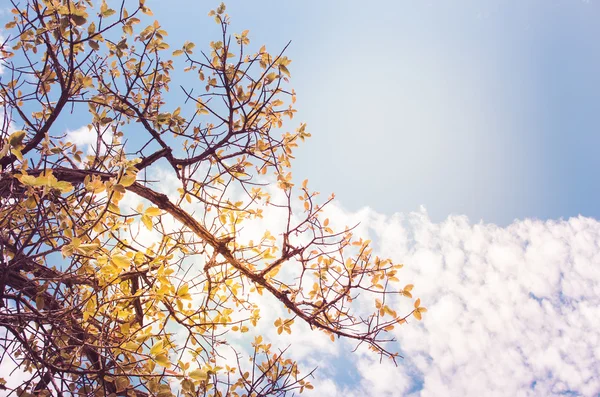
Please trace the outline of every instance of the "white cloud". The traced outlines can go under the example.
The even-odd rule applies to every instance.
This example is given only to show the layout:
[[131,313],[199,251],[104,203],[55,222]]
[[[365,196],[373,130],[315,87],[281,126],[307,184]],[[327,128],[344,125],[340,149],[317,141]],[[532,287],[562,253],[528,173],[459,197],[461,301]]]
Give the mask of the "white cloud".
[[[545,395],[569,391],[582,395],[596,395],[600,390],[600,286],[600,221],[583,217],[554,221],[521,220],[503,228],[490,224],[471,224],[465,216],[452,216],[440,223],[432,222],[424,209],[407,215],[397,214],[389,218],[366,208],[352,214],[335,204],[328,212],[332,225],[339,227],[360,223],[355,233],[373,240],[378,254],[407,264],[400,274],[402,283],[415,283],[414,293],[430,309],[422,322],[413,321],[397,330],[395,335],[404,358],[397,368],[390,362],[379,363],[378,357],[362,349],[353,354],[349,343],[331,343],[325,335],[298,324],[291,336],[278,336],[272,326],[274,319],[285,314],[282,307],[267,297],[261,298],[262,320],[257,330],[277,347],[284,348],[290,344],[289,356],[300,361],[304,373],[317,366],[314,392],[307,395],[347,396],[448,395]],[[267,213],[264,223],[249,225],[244,234],[270,229],[275,233],[281,225],[281,218]],[[410,310],[410,300],[402,300],[400,313]],[[243,348],[248,342],[242,338],[231,342]]]
[[66,140],[76,145],[80,148],[86,147],[87,149],[86,155],[93,155],[96,153],[104,154],[106,152],[107,144],[111,144],[113,139],[113,134],[112,127],[109,125],[104,127],[99,131],[102,139],[98,142],[98,131],[92,130],[86,125],[74,130],[68,130]]
[[67,131],[67,139],[71,142],[77,145],[91,145],[96,143],[97,136],[95,132],[91,130],[88,126],[83,126],[75,130],[71,130]]
[[[291,335],[277,335],[272,325],[275,318],[285,315],[285,309],[268,297],[259,298],[263,317],[258,329],[231,341],[243,350],[254,332],[262,333],[277,349],[292,345],[287,355],[300,361],[303,374],[318,365],[314,380],[315,390],[306,395],[347,396],[353,397],[410,395],[421,396],[454,395],[468,396],[543,395],[570,392],[580,395],[598,395],[600,389],[600,221],[582,217],[554,221],[520,220],[504,228],[491,224],[473,224],[464,216],[452,216],[440,223],[432,222],[424,209],[407,215],[399,214],[388,217],[367,209],[351,214],[335,203],[327,212],[333,226],[338,228],[360,222],[355,233],[373,240],[377,253],[407,264],[399,275],[403,284],[415,283],[413,292],[428,309],[423,322],[413,320],[394,331],[404,358],[396,368],[389,360],[379,364],[378,357],[361,348],[352,354],[350,344],[339,340],[332,344],[325,335],[298,324]],[[282,218],[267,211],[264,223],[248,225],[243,234],[249,236],[267,229],[277,233],[281,226]],[[165,192],[174,194],[175,182],[157,168],[153,176],[160,181]],[[88,144],[86,130],[69,133],[81,144]],[[400,301],[400,314],[409,311],[411,300]],[[135,207],[138,201],[128,195],[121,205]]]
[[[556,221],[521,220],[503,229],[491,224],[471,224],[465,216],[452,216],[440,223],[433,223],[423,209],[416,213],[388,217],[363,209],[362,228],[368,228],[382,255],[403,261],[406,265],[401,274],[403,281],[415,283],[414,295],[420,297],[429,310],[422,322],[413,321],[397,330],[396,335],[405,358],[396,369],[389,364],[378,365],[368,353],[358,352],[357,356],[349,356],[361,377],[353,389],[359,396],[395,396],[410,393],[421,396],[454,395],[469,396],[546,395],[569,392],[579,395],[597,395],[600,391],[600,228],[598,220],[580,217]],[[348,219],[354,217],[338,209],[337,219]],[[328,380],[317,379],[316,384],[332,389]],[[349,395],[339,384],[335,395]]]

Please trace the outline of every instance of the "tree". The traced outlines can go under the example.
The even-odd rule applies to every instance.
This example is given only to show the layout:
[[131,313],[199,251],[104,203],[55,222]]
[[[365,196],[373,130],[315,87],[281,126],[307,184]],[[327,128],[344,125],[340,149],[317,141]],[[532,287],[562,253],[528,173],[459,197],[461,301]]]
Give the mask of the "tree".
[[[262,316],[257,296],[271,296],[289,313],[273,323],[279,333],[292,333],[292,323],[302,321],[317,331],[369,345],[375,353],[394,359],[398,356],[388,349],[386,333],[411,315],[419,319],[425,310],[417,299],[409,316],[400,316],[385,302],[400,294],[411,298],[412,285],[398,288],[398,265],[373,255],[368,241],[353,238],[352,229],[333,231],[323,210],[333,197],[321,202],[305,181],[297,187],[289,170],[293,149],[309,135],[303,123],[294,133],[282,132],[283,120],[294,116],[295,92],[289,88],[289,60],[282,52],[271,56],[264,47],[249,53],[248,31],[229,36],[229,20],[223,4],[209,14],[221,28],[221,38],[197,56],[190,41],[172,53],[158,20],[147,24],[152,13],[143,1],[125,1],[114,8],[87,0],[31,0],[14,3],[1,52],[3,71],[0,87],[3,121],[0,131],[0,327],[5,330],[0,363],[13,365],[30,377],[14,391],[19,395],[192,395],[265,396],[313,388],[297,366],[258,335],[248,342],[249,362],[237,351],[234,362],[219,366],[231,334],[252,332]],[[88,136],[94,142],[85,153],[56,123],[74,113],[89,115]],[[180,108],[167,102],[172,77],[182,64],[201,88],[199,94],[186,79],[185,102]],[[283,229],[244,237],[244,226],[257,223],[266,211],[279,211],[285,220]],[[152,177],[159,171],[178,184],[177,191],[161,192],[161,181]],[[372,313],[362,316],[352,301],[371,298]]]

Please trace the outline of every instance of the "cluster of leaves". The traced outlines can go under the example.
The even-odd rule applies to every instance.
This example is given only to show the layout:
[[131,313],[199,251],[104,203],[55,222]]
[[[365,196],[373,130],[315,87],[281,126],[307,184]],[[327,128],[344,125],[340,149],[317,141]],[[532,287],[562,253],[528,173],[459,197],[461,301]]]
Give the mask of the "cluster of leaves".
[[[419,319],[425,310],[417,299],[412,312],[402,316],[386,304],[386,297],[411,296],[412,285],[397,287],[399,265],[373,255],[369,242],[354,238],[350,229],[335,233],[322,211],[332,198],[320,204],[306,182],[296,187],[289,168],[295,146],[310,135],[303,124],[294,133],[282,132],[285,118],[293,119],[295,92],[288,87],[290,61],[282,52],[272,56],[263,45],[256,53],[248,52],[249,32],[229,36],[229,18],[223,5],[210,13],[220,28],[221,38],[210,43],[210,51],[196,56],[191,41],[172,52],[158,20],[143,26],[152,13],[142,0],[110,8],[104,0],[96,9],[90,0],[33,0],[13,4],[13,17],[6,26],[8,38],[0,50],[4,72],[0,85],[0,103],[4,122],[0,127],[0,325],[5,331],[0,364],[8,361],[31,376],[14,390],[18,395],[75,393],[81,395],[200,395],[263,396],[313,388],[294,362],[257,336],[251,345],[249,364],[235,351],[233,362],[221,363],[229,347],[225,335],[232,332],[246,333],[258,325],[261,313],[256,297],[265,293],[278,301],[289,315],[274,322],[278,333],[292,333],[294,321],[302,321],[325,334],[352,339],[393,360],[398,355],[386,349],[387,333],[411,315]],[[190,106],[171,108],[166,98],[178,60],[198,78],[201,94],[181,88]],[[89,114],[88,132],[94,142],[87,151],[56,128],[58,120],[76,112]],[[274,235],[267,231],[247,242],[240,239],[242,226],[263,217],[263,210],[283,211],[288,222]],[[178,185],[170,197],[162,193],[158,182],[147,178],[158,165]],[[373,312],[367,316],[356,315],[352,302],[359,293],[374,300]],[[124,197],[138,206],[126,208]]]

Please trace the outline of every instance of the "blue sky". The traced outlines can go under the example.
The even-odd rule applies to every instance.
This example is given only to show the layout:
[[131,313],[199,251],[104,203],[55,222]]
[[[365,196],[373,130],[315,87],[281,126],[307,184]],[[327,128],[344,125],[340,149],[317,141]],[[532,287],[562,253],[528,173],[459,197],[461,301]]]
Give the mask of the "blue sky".
[[[333,192],[348,209],[356,210],[366,205],[388,214],[417,210],[423,204],[433,219],[440,221],[450,214],[465,214],[475,222],[482,220],[502,225],[527,217],[546,219],[582,215],[600,217],[600,187],[594,182],[599,165],[600,84],[600,6],[597,1],[483,1],[329,1],[323,2],[231,1],[226,4],[236,30],[250,29],[252,42],[279,49],[291,39],[292,83],[298,94],[298,119],[306,121],[314,137],[298,152],[295,174],[308,177],[321,192]],[[210,2],[178,1],[185,12],[171,2],[149,1],[169,33],[172,45],[191,39],[199,45],[211,39],[215,26],[204,16],[214,5]]]
[[[484,221],[506,226],[516,219],[532,218],[546,220],[582,215],[600,218],[600,185],[594,182],[600,161],[596,153],[600,143],[600,42],[600,2],[591,0],[548,1],[542,0],[381,1],[374,3],[360,1],[290,2],[259,0],[226,2],[234,31],[249,29],[252,45],[266,44],[272,52],[292,41],[287,53],[291,59],[292,85],[298,93],[296,121],[306,121],[313,136],[298,151],[293,173],[301,180],[308,177],[317,190],[327,194],[333,191],[345,207],[355,211],[367,206],[386,214],[415,211],[423,204],[434,221],[441,221],[451,214],[467,215],[472,222]],[[156,16],[169,33],[168,41],[174,49],[190,39],[203,48],[220,33],[207,14],[218,2],[183,0],[171,2],[148,0]],[[88,121],[76,114],[60,122],[65,129],[75,130]],[[173,91],[173,102],[183,98]]]

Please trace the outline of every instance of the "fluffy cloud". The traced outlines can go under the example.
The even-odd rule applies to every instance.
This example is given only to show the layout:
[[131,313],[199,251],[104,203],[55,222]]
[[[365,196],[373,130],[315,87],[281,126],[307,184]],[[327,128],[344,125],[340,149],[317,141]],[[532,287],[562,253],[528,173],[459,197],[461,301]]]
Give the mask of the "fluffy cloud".
[[[464,216],[452,216],[440,223],[432,222],[423,208],[418,212],[388,217],[368,209],[352,213],[335,204],[327,212],[332,224],[338,228],[359,223],[355,234],[372,239],[378,254],[407,264],[400,274],[403,284],[415,283],[414,295],[421,298],[428,310],[422,322],[412,320],[395,331],[399,350],[404,356],[397,367],[387,361],[380,363],[378,357],[362,348],[351,354],[354,345],[343,341],[330,342],[326,336],[302,324],[296,324],[292,335],[277,335],[272,325],[275,318],[286,315],[281,305],[267,297],[261,298],[262,320],[258,329],[242,337],[235,337],[230,341],[242,352],[255,332],[261,333],[278,348],[291,346],[287,354],[301,362],[303,373],[318,366],[313,383],[317,388],[308,396],[347,396],[351,397],[411,395],[419,396],[456,395],[466,396],[545,395],[555,394],[598,395],[600,389],[600,221],[582,217],[554,221],[520,220],[504,228],[492,224],[472,223]],[[282,219],[277,213],[267,213],[263,224],[247,224],[244,234],[249,237],[268,229],[275,234],[280,230]],[[175,181],[157,167],[153,172],[153,179],[158,179],[166,193],[175,193]],[[89,131],[83,129],[69,133],[81,143],[89,146]],[[127,195],[122,203],[123,207],[135,207],[140,200]],[[401,313],[410,311],[411,300],[400,300]]]
[[[113,135],[112,128],[110,125],[104,127],[98,132],[89,128],[89,126],[83,126],[74,130],[69,130],[66,132],[67,136],[66,140],[76,145],[81,148],[86,148],[86,152],[85,155],[93,155],[96,153],[105,154],[107,145],[112,143]],[[102,138],[99,142],[98,135],[100,133]]]
[[[465,216],[452,216],[440,223],[433,223],[423,209],[416,213],[387,217],[369,210],[360,212],[361,226],[379,246],[379,253],[407,263],[401,275],[416,286],[413,292],[429,307],[423,322],[412,321],[395,332],[404,358],[396,369],[390,362],[381,364],[365,351],[347,359],[354,363],[355,377],[350,385],[343,386],[345,380],[316,379],[315,384],[328,391],[327,395],[393,396],[410,394],[422,396],[453,395],[471,396],[546,395],[560,393],[580,395],[598,395],[600,389],[600,221],[582,217],[555,221],[521,220],[503,228],[490,224],[471,224]],[[347,214],[339,208],[334,211],[337,219],[351,219],[358,214]]]

